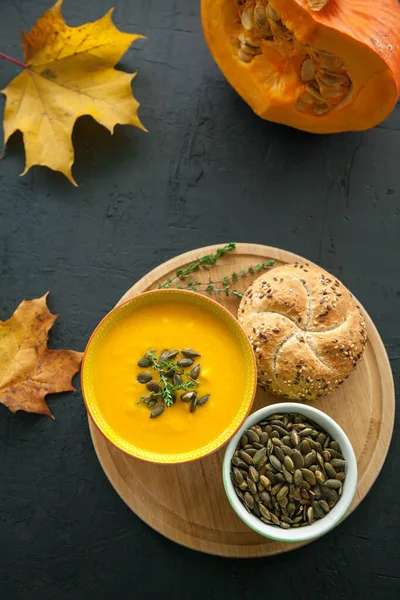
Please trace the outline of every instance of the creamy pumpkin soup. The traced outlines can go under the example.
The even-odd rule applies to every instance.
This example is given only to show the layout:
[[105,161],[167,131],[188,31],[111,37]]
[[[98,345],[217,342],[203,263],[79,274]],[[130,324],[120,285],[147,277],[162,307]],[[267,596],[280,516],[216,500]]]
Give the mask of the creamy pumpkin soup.
[[[128,443],[147,452],[169,454],[188,453],[208,445],[226,431],[235,419],[243,403],[244,396],[249,393],[249,383],[246,379],[246,367],[244,363],[244,344],[225,320],[221,319],[215,311],[193,303],[177,301],[172,298],[136,307],[130,311],[126,310],[101,333],[90,351],[90,386],[98,409],[109,426]],[[138,361],[152,349],[160,351],[166,348],[173,349],[195,348],[200,357],[193,364],[201,363],[200,373],[196,379],[196,391],[198,398],[210,397],[196,410],[190,411],[190,404],[182,400],[177,393],[175,403],[164,408],[160,417],[149,419],[150,409],[140,398],[149,393],[146,389],[147,377],[137,376],[144,371],[152,373],[152,381],[160,381],[153,370],[139,368]]]

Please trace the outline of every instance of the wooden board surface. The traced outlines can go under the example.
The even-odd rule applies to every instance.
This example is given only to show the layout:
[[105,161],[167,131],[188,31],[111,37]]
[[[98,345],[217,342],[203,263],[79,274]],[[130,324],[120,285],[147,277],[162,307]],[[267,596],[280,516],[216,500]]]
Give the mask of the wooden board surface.
[[[304,544],[286,544],[266,539],[248,529],[234,513],[225,495],[221,473],[224,449],[204,459],[183,465],[153,465],[127,456],[107,442],[90,421],[90,431],[98,458],[109,480],[119,495],[134,512],[150,526],[175,542],[203,552],[232,557],[253,557],[271,555],[295,549]],[[388,450],[393,429],[395,400],[392,375],[387,355],[381,339],[368,314],[363,310],[369,337],[364,359],[342,387],[330,395],[315,402],[314,406],[326,412],[340,424],[352,442],[358,460],[359,480],[356,494],[350,511],[357,507],[366,495],[380,472]],[[220,280],[223,276],[271,258],[279,264],[304,259],[286,251],[264,246],[238,243],[236,251],[224,257],[210,272],[200,271],[197,277],[205,281],[212,272],[212,280]],[[122,298],[121,302],[141,292],[156,288],[179,268],[188,264],[204,254],[214,251],[218,246],[212,246],[181,255],[159,266],[134,285]],[[280,401],[280,397],[258,390],[252,412],[265,405]],[[219,300],[236,315],[238,300],[220,295]],[[250,276],[238,282],[237,290],[244,291],[254,278]]]

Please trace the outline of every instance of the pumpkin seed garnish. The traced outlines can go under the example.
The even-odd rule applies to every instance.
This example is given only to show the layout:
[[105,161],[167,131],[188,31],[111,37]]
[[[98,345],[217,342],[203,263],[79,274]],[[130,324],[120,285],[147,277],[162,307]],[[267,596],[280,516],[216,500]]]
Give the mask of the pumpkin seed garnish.
[[200,368],[201,370],[200,364],[198,364],[194,366],[190,373],[190,377],[195,380],[198,379],[198,378],[200,374]]
[[160,390],[160,386],[157,382],[152,380],[147,383],[146,386],[148,390],[155,393],[157,395]]
[[185,393],[180,396],[182,397],[180,397],[183,402],[190,402],[194,399],[193,398],[197,397],[197,393],[195,392],[185,392]]
[[137,363],[139,367],[143,368],[147,368],[151,366],[152,365],[152,361],[148,358],[147,357],[143,357]]
[[[246,510],[265,522],[282,528],[299,527],[310,525],[316,520],[323,518],[340,499],[345,478],[345,462],[339,445],[325,432],[315,424],[308,421],[303,415],[293,414],[274,415],[245,431],[232,460],[232,481],[238,496],[245,504]],[[248,494],[246,503],[245,495]]]
[[179,360],[178,360],[176,364],[181,367],[186,368],[192,366],[194,362],[194,359],[190,358],[186,357],[188,358],[183,358]]
[[169,356],[169,350],[164,350],[160,355],[160,356],[158,361],[161,366],[168,358]]
[[207,403],[210,397],[210,394],[203,396],[198,400],[198,406],[202,407],[203,406]]
[[185,348],[181,350],[181,354],[186,357],[194,359],[193,358],[201,357],[201,354],[200,354],[194,350],[189,348]]
[[152,379],[152,375],[148,372],[141,372],[137,377],[137,381],[142,384],[145,384],[151,381]]
[[165,408],[164,406],[160,405],[153,409],[150,415],[150,418],[155,418],[159,416],[164,412]]

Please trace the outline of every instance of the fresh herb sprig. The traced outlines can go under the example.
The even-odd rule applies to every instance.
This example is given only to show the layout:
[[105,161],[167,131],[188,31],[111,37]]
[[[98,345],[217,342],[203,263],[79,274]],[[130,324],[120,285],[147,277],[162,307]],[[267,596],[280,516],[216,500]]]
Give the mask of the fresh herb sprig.
[[[159,363],[156,354],[154,350],[150,350],[145,353],[145,357],[152,361],[150,368],[149,366],[150,371],[156,370],[159,378],[160,389],[159,393],[151,392],[149,397],[142,396],[141,400],[146,402],[153,399],[159,398],[164,402],[165,406],[169,407],[173,405],[175,401],[177,392],[181,391],[185,392],[195,388],[198,386],[198,382],[190,377],[190,375],[184,371],[184,369],[171,361],[166,359]],[[180,376],[185,376],[188,381],[181,381],[178,383],[174,383],[167,375],[168,371],[172,370]]]
[[[228,253],[233,251],[236,247],[235,243],[230,243],[225,246],[218,249],[215,254],[210,254],[199,258],[184,269],[178,269],[175,273],[175,275],[159,285],[159,289],[167,289],[171,287],[178,289],[185,289],[196,292],[202,292],[210,294],[214,293],[218,295],[224,294],[231,297],[242,298],[244,294],[235,289],[235,284],[242,278],[260,273],[274,266],[275,261],[271,259],[239,271],[235,271],[219,280],[214,281],[211,278],[206,282],[196,279],[188,279],[189,276],[202,268],[207,269],[212,268],[218,260]],[[185,282],[184,285],[179,282]]]

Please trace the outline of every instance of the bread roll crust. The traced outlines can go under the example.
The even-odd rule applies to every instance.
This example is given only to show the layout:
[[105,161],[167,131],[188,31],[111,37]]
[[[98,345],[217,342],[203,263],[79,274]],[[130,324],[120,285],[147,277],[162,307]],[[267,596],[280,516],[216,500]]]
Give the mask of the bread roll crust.
[[251,341],[257,360],[259,384],[273,393],[295,400],[313,400],[333,391],[347,378],[362,357],[367,340],[366,327],[360,311],[352,295],[338,279],[319,267],[304,262],[275,267],[255,280],[245,293],[240,303],[238,317]]

